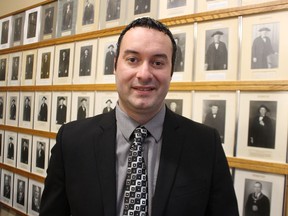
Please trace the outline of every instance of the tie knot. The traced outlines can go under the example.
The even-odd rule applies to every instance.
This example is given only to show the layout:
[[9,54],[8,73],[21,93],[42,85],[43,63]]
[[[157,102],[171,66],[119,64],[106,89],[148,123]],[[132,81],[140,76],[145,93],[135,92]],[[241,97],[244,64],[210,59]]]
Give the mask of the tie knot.
[[138,144],[142,144],[144,140],[147,136],[148,135],[148,131],[144,126],[141,126],[137,127],[134,131],[134,142],[136,142]]

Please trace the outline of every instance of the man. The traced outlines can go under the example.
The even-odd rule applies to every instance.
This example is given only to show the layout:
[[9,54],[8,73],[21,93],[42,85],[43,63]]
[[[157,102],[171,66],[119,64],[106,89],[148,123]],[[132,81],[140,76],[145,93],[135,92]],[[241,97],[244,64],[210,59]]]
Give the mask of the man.
[[275,125],[271,118],[267,115],[270,111],[268,107],[264,105],[260,105],[258,109],[257,115],[250,120],[248,138],[248,146],[257,147],[267,148],[274,149],[275,147]]
[[225,124],[225,115],[222,114],[219,110],[219,106],[217,103],[214,103],[210,104],[210,112],[207,113],[205,117],[204,124],[212,127],[216,129],[217,129],[218,132],[220,136],[222,144],[223,143],[224,143]]
[[10,111],[10,118],[8,119],[12,120],[16,120],[16,116],[17,108],[15,103],[15,99],[13,98],[11,102]]
[[205,58],[205,70],[227,70],[228,66],[227,65],[228,55],[227,51],[226,44],[220,40],[223,33],[222,31],[215,31],[211,36],[213,39],[213,41],[208,47]]
[[14,41],[13,39],[14,42],[19,41],[20,41],[22,32],[22,17],[19,17],[15,19],[14,28],[14,39],[13,37]]
[[[91,74],[91,57],[92,57],[89,51],[88,47],[83,47],[81,48],[82,51],[82,48],[85,50],[82,52],[80,53],[82,53],[80,61],[80,67],[79,76],[90,76]],[[92,46],[91,47],[92,49]]]
[[62,124],[66,123],[66,118],[67,108],[65,104],[64,103],[65,99],[64,97],[60,97],[59,100],[59,104],[57,108],[56,119],[56,124]]
[[27,55],[26,59],[25,78],[27,80],[33,79],[32,78],[33,70],[34,60],[34,56],[32,53],[31,55]]
[[7,156],[8,159],[14,160],[14,148],[13,137],[9,137],[9,141],[8,145]]
[[89,2],[91,1],[87,0],[86,0],[86,4],[84,10],[83,18],[82,21],[82,25],[85,25],[94,23],[94,5]]
[[36,142],[38,143],[36,155],[36,167],[43,169],[44,169],[45,163],[45,147],[43,142]]
[[21,151],[20,162],[23,163],[28,164],[29,147],[29,141],[26,139],[22,139],[21,147]]
[[106,17],[106,21],[109,21],[119,19],[120,15],[120,0],[107,0],[107,4]]
[[48,111],[48,107],[46,103],[47,98],[44,95],[42,98],[42,102],[40,106],[40,110],[38,115],[38,119],[39,121],[43,121],[47,122],[48,118],[47,120]]
[[23,111],[23,121],[30,121],[31,119],[31,110],[30,99],[31,98],[27,97],[25,99]]
[[87,110],[87,106],[86,102],[87,104],[87,100],[86,98],[82,98],[81,100],[81,104],[78,109],[77,114],[77,120],[84,119],[86,118],[87,112],[86,114]]
[[42,56],[41,72],[41,74],[40,78],[43,79],[48,79],[50,75],[50,57],[51,53],[43,53]]
[[59,68],[58,77],[68,77],[69,67],[69,51],[71,50],[67,49],[64,49],[66,50],[62,50],[60,51],[59,64]]
[[104,107],[102,113],[106,113],[112,111],[112,106],[111,108],[112,102],[109,98],[105,103],[106,103],[106,107]]
[[183,71],[184,69],[184,64],[182,52],[181,47],[179,45],[179,38],[177,37],[175,37],[175,40],[174,38],[177,48],[175,63],[174,71],[177,72]]
[[16,202],[21,205],[24,206],[25,200],[25,182],[21,180],[18,180],[17,193],[17,195]]
[[12,62],[13,63],[12,66],[12,73],[11,80],[18,80],[19,68],[19,57],[13,57]]
[[3,196],[7,198],[8,199],[10,199],[11,195],[11,176],[9,176],[6,174],[4,174],[4,183]]
[[104,73],[105,75],[109,75],[113,74],[114,68],[114,57],[115,59],[114,45],[112,44],[108,46],[108,52],[106,53],[105,62],[105,68]]
[[32,188],[33,189],[32,192],[32,204],[31,209],[36,212],[39,212],[40,208],[41,196],[41,188],[39,186],[33,185]]
[[3,97],[0,97],[0,119],[3,119],[4,106]]
[[51,34],[53,30],[53,24],[54,8],[52,7],[45,10],[45,12],[44,30],[44,32],[45,36],[47,34]]
[[37,16],[37,12],[32,12],[34,13],[30,13],[29,16],[28,21],[29,19],[28,25],[27,38],[32,38],[36,36],[36,32]]
[[274,52],[270,38],[267,35],[269,31],[270,33],[270,29],[266,27],[264,27],[259,29],[260,35],[253,41],[252,50],[252,57],[251,68],[254,69],[260,69],[271,68],[271,65],[268,64],[268,56],[272,54],[274,54]]
[[2,23],[2,29],[1,40],[1,44],[5,44],[8,43],[8,39],[9,27],[9,20],[5,21]]
[[5,81],[6,75],[6,61],[8,60],[4,59],[1,59],[0,63],[1,61],[0,72],[0,81]]
[[255,182],[254,187],[254,192],[250,194],[249,194],[245,207],[245,216],[270,216],[270,202],[267,196],[262,193],[262,184],[259,182]]
[[[68,215],[78,216],[83,215],[123,215],[129,211],[129,206],[142,205],[140,215],[164,216],[201,215],[221,215],[238,216],[238,210],[236,198],[227,162],[216,130],[206,127],[174,113],[164,106],[164,100],[169,88],[175,59],[176,47],[172,34],[163,24],[147,17],[135,20],[124,29],[119,37],[115,63],[116,86],[119,97],[118,103],[113,111],[80,121],[69,123],[62,127],[58,133],[57,142],[53,149],[47,176],[41,204],[40,216],[53,215],[53,216]],[[131,175],[131,159],[130,149],[134,151],[136,144],[140,156],[144,155],[144,159],[139,158],[140,180],[140,190],[142,202],[133,199],[133,189],[128,191],[135,181],[129,179]],[[137,132],[144,132],[147,137],[141,147],[142,133]],[[132,131],[137,127],[136,134]],[[134,203],[128,203],[131,199]],[[132,212],[128,215],[136,215]]]
[[151,0],[135,0],[135,4],[134,13],[135,15],[145,13],[149,13],[150,11],[150,6]]
[[73,7],[73,2],[69,2],[71,1],[69,0],[63,5],[63,12],[62,16],[63,14],[62,21],[62,30],[71,30],[72,26]]

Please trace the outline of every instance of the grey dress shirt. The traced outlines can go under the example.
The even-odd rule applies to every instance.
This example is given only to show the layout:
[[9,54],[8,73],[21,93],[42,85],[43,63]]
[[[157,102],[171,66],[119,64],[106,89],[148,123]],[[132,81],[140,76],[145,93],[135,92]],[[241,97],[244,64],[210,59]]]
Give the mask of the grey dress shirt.
[[[117,216],[122,216],[124,207],[124,188],[125,182],[128,163],[127,161],[128,159],[129,148],[132,143],[131,135],[135,129],[139,124],[120,109],[120,107],[116,104],[117,135],[116,140],[116,172],[117,206]],[[154,195],[159,165],[161,148],[162,144],[162,136],[163,124],[165,116],[166,107],[164,105],[161,110],[147,123],[143,126],[149,131],[150,135],[145,140],[143,144],[144,158],[147,167],[148,181],[148,203],[149,215],[151,215],[152,203],[153,195]]]

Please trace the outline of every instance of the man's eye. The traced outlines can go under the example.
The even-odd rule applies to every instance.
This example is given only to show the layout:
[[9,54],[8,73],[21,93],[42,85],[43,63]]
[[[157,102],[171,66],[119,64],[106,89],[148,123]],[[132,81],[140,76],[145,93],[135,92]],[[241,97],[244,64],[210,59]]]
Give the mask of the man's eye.
[[161,61],[155,61],[152,63],[156,66],[161,66],[165,64]]
[[127,61],[133,63],[134,63],[138,60],[136,58],[132,57],[128,58],[127,57]]

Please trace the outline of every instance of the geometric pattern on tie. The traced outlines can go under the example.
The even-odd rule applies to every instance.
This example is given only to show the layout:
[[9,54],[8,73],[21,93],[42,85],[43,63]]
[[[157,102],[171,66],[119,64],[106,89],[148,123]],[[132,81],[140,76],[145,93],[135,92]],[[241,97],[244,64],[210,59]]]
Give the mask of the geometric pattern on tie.
[[132,145],[131,145],[128,157],[128,166],[126,179],[125,183],[124,202],[124,210],[123,215],[144,216],[148,216],[148,183],[147,172],[144,160],[142,144],[147,136],[147,128],[143,127],[137,127],[134,131],[134,137]]

